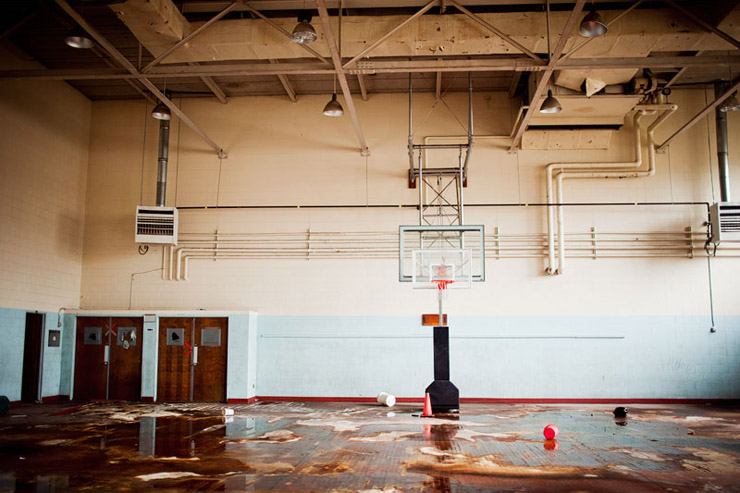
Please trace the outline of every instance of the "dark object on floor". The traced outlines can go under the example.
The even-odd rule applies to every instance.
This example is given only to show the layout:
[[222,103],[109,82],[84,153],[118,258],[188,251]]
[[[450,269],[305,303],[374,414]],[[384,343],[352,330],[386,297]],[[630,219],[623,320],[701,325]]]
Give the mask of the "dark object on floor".
[[435,326],[433,334],[434,360],[434,376],[435,380],[425,389],[426,393],[430,394],[433,413],[447,413],[459,410],[459,389],[450,381],[449,352],[449,327],[445,326]]
[[628,412],[626,408],[624,407],[618,407],[614,409],[613,413],[615,417],[620,418],[624,418],[626,417]]
[[10,407],[10,403],[9,399],[5,396],[0,396],[0,415],[6,414],[9,411]]

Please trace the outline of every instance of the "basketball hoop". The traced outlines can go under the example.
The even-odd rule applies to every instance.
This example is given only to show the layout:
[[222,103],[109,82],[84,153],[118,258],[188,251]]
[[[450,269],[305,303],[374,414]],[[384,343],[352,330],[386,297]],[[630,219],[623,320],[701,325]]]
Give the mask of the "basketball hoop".
[[454,280],[446,279],[436,279],[431,281],[432,283],[436,284],[438,290],[446,290],[448,285],[453,283],[455,282]]

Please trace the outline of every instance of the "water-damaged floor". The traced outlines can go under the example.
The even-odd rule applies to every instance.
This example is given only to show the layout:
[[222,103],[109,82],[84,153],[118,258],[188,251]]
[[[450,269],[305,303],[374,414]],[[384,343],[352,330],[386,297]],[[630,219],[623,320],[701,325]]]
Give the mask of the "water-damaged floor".
[[[368,404],[280,403],[227,406],[235,411],[233,416],[222,416],[222,404],[137,404],[103,403],[79,405],[23,405],[0,417],[0,491],[127,490],[149,489],[196,490],[425,491],[612,491],[616,492],[689,491],[740,491],[740,407],[630,405],[627,419],[616,419],[611,412],[615,406],[466,404],[458,415],[421,418],[413,416],[421,407],[407,404],[389,408]],[[545,441],[541,430],[550,423],[561,429],[556,441]]]

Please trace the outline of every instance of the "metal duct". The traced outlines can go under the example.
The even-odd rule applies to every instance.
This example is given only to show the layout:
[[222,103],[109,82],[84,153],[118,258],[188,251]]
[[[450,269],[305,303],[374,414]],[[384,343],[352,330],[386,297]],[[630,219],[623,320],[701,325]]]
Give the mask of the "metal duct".
[[160,120],[159,137],[158,171],[156,198],[156,205],[161,207],[165,206],[166,190],[166,184],[168,157],[169,138],[170,120]]
[[[728,141],[727,126],[727,110],[723,108],[723,105],[719,105],[715,110],[717,148],[721,202],[727,202],[731,201],[730,194],[729,171]],[[715,93],[715,97],[719,97],[726,92],[728,88],[727,84],[721,83],[716,83],[714,87]]]

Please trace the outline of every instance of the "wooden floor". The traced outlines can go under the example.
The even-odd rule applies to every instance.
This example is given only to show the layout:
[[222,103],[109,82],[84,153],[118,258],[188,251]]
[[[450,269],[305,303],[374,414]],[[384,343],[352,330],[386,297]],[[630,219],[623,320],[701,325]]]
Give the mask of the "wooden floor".
[[[582,491],[647,492],[740,491],[740,408],[679,405],[662,406],[630,405],[627,419],[614,419],[611,406],[466,404],[458,415],[418,418],[419,406],[405,405],[388,408],[366,404],[329,404],[280,402],[230,406],[235,415],[222,416],[223,404],[149,404],[23,405],[0,417],[0,491],[128,490],[155,489],[183,490],[380,491]],[[557,441],[546,441],[541,432],[548,423],[559,426]]]

